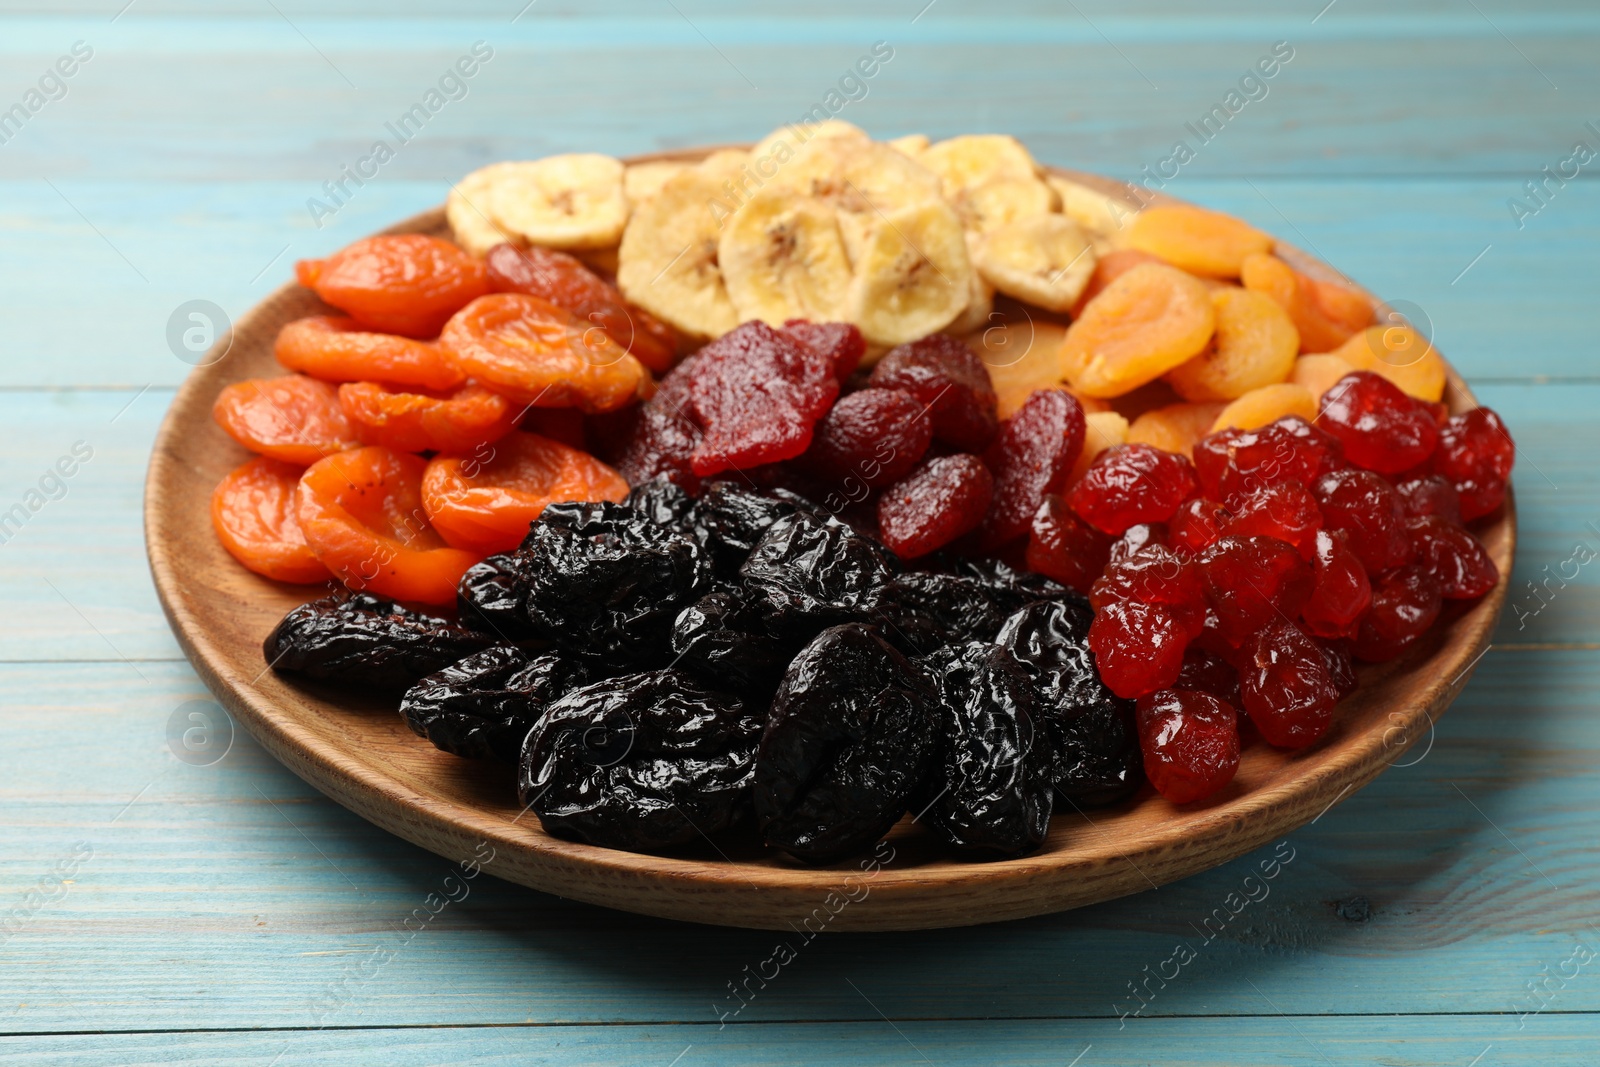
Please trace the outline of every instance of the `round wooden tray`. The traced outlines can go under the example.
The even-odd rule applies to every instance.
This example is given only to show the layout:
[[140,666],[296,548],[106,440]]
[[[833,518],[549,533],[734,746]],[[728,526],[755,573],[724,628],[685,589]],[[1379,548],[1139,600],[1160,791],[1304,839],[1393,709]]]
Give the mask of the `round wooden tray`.
[[[222,704],[271,753],[312,785],[373,823],[453,861],[478,858],[492,874],[536,889],[614,908],[693,922],[778,930],[836,931],[918,929],[980,924],[1068,909],[1144,890],[1222,864],[1310,821],[1402,757],[1456,697],[1488,643],[1505,595],[1507,581],[1398,661],[1361,670],[1361,688],[1342,704],[1329,736],[1307,752],[1287,753],[1259,744],[1248,747],[1233,785],[1210,801],[1177,807],[1147,789],[1121,806],[1088,812],[1058,811],[1043,849],[1025,858],[984,864],[948,859],[923,828],[903,819],[872,861],[811,869],[737,840],[673,856],[638,855],[561,840],[543,833],[533,815],[522,817],[506,769],[446,755],[410,733],[392,707],[284,679],[264,668],[261,641],[289,608],[308,599],[308,588],[272,583],[238,566],[212,534],[208,501],[217,482],[248,455],[213,423],[209,411],[220,388],[237,380],[283,373],[271,354],[276,333],[289,320],[325,310],[311,292],[289,283],[238,321],[227,355],[192,372],[172,403],[154,447],[146,491],[146,536],[154,583],[175,634],[195,668]],[[1515,504],[1509,495],[1503,513],[1479,533],[1504,576],[1510,575],[1515,539]],[[441,210],[433,210],[386,231],[448,234]],[[1446,400],[1455,412],[1475,405],[1475,400],[1452,370]],[[1065,170],[1056,173],[1128,200],[1123,184]],[[1302,269],[1332,278],[1335,273],[1304,254],[1285,247],[1283,254]],[[700,148],[639,159],[697,159],[710,150]]]

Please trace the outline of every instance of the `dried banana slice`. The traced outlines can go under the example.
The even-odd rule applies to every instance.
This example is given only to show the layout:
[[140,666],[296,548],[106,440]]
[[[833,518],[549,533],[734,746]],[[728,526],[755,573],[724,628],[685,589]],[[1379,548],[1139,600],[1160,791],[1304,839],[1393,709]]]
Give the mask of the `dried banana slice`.
[[970,300],[972,268],[961,227],[952,209],[944,202],[930,201],[888,214],[873,234],[856,267],[847,302],[848,316],[871,343],[886,345],[905,343],[944,329],[960,315]]
[[734,328],[739,320],[718,264],[719,222],[727,216],[714,208],[725,195],[722,186],[744,161],[743,152],[715,153],[704,162],[666,180],[656,195],[635,209],[624,231],[618,255],[617,283],[625,297],[687,334],[703,339],[715,338]]
[[1076,182],[1054,175],[1048,175],[1045,180],[1061,199],[1061,212],[1075,222],[1091,237],[1099,254],[1125,246],[1125,230],[1138,212],[1138,208],[1125,201]]
[[942,193],[938,177],[897,151],[879,143],[845,150],[830,195],[839,208],[839,225],[851,263],[858,263],[872,237],[887,215],[921,203],[940,201]]
[[851,271],[832,207],[825,202],[803,197],[786,188],[768,188],[757,193],[729,219],[719,241],[718,260],[729,296],[741,322],[756,318],[778,327],[791,317],[835,322],[843,317],[845,296],[851,281]]
[[928,148],[931,142],[927,135],[918,133],[905,135],[901,137],[890,139],[884,143],[911,158],[915,159],[920,153]]
[[494,186],[517,164],[511,163],[495,163],[471,172],[450,189],[446,203],[446,216],[456,243],[472,255],[482,257],[497,244],[515,241],[516,237],[508,232],[494,219],[493,206]]
[[996,289],[1024,302],[1055,312],[1067,312],[1087,285],[1098,260],[1088,239],[1079,226],[1062,215],[1044,214],[1011,222],[982,237],[976,249],[976,268]]
[[962,192],[954,199],[954,206],[965,228],[984,235],[1019,219],[1046,214],[1056,210],[1058,203],[1057,195],[1045,182],[1035,178],[997,177]]
[[1036,177],[1040,168],[1026,148],[1014,138],[1006,135],[963,135],[932,144],[917,156],[917,161],[940,176],[946,197],[954,201],[963,191],[1000,177],[1010,177],[1024,179]]
[[492,215],[506,229],[534,244],[561,250],[603,248],[617,244],[630,214],[623,188],[623,165],[614,158],[597,154],[567,154],[510,165],[493,186]]
[[[958,317],[947,327],[947,332],[958,335],[968,334],[982,329],[990,323],[994,310],[994,300],[995,290],[975,269],[971,273],[970,293],[968,304]],[[969,243],[969,257],[972,250]]]
[[817,124],[800,123],[784,125],[774,130],[759,141],[750,152],[752,158],[758,160],[767,157],[782,157],[798,153],[801,148],[819,140],[841,140],[858,144],[870,143],[870,137],[860,128],[842,120],[829,119]]
[[636,206],[652,198],[668,179],[691,168],[694,164],[677,161],[653,161],[626,166],[623,175],[624,194],[631,206]]

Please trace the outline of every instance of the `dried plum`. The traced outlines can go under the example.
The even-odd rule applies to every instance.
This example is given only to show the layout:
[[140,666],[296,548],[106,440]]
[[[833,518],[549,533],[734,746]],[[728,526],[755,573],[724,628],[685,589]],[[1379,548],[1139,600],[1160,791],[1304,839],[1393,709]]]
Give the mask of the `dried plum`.
[[1006,619],[1035,598],[1020,590],[993,584],[968,575],[918,571],[902,574],[884,586],[877,600],[877,616],[889,639],[909,655],[928,654],[947,644],[959,644],[974,640],[993,640]]
[[837,519],[797,512],[776,520],[762,535],[739,572],[777,626],[789,628],[812,627],[867,617],[873,611],[878,594],[897,568],[897,561],[885,548]]
[[406,693],[399,710],[410,728],[442,750],[466,758],[492,758],[516,765],[525,738],[547,706],[561,695],[589,681],[586,670],[574,660],[557,653],[531,654],[513,645],[495,645],[474,654],[421,680]]
[[460,582],[457,595],[458,614],[462,625],[492,636],[499,640],[515,642],[533,638],[535,634],[522,609],[525,589],[520,579],[515,558],[509,554],[491,556],[470,568]]
[[1030,678],[1008,650],[987,642],[973,642],[939,651],[924,661],[935,682],[941,729],[938,763],[923,792],[933,794],[926,818],[948,843],[959,849],[1013,855],[1033,850],[1045,839],[1052,810],[1052,752],[1048,738],[1036,733],[1033,686]]
[[695,501],[680,485],[664,477],[659,477],[634,486],[622,503],[655,524],[674,529],[683,530],[690,528],[695,508]]
[[827,863],[870,848],[895,824],[930,771],[936,750],[934,692],[925,675],[870,627],[855,623],[823,630],[792,662],[775,695],[760,744],[755,773],[755,809],[765,842],[806,861]]
[[796,644],[770,631],[763,616],[749,602],[743,592],[730,590],[711,593],[683,610],[675,621],[671,637],[672,649],[682,667],[736,692],[769,698],[796,650]]
[[546,832],[612,848],[649,852],[680,846],[729,827],[747,807],[761,721],[735,697],[707,689],[680,671],[670,669],[618,676],[571,691],[549,706],[525,741],[517,784],[521,802],[538,813]]
[[356,594],[346,598],[336,595],[298,606],[287,613],[265,640],[263,651],[269,666],[280,673],[292,673],[344,686],[403,692],[419,679],[491,644],[490,637],[368,594]]
[[789,491],[775,488],[760,493],[732,481],[723,480],[709,484],[695,506],[695,525],[712,552],[720,573],[733,575],[745,561],[767,528],[779,519],[801,511],[809,513],[815,510],[809,501]]

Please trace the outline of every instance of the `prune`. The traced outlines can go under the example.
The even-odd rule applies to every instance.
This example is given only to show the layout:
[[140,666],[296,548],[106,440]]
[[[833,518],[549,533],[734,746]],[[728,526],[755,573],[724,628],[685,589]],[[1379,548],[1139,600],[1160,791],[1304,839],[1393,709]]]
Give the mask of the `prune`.
[[1280,622],[1267,625],[1251,638],[1240,673],[1243,707],[1265,740],[1276,747],[1302,748],[1315,742],[1328,730],[1339,695],[1339,684],[1320,645],[1290,623]]
[[1235,709],[1210,693],[1178,688],[1165,690],[1142,697],[1138,702],[1137,715],[1145,773],[1157,790],[1171,803],[1184,804],[1210,796],[1231,782],[1238,769],[1240,749]]
[[546,832],[612,848],[649,852],[679,846],[719,832],[735,822],[746,808],[761,720],[734,697],[705,688],[681,672],[667,669],[616,677],[571,691],[550,705],[527,738],[521,755],[518,783],[520,801],[537,813]]
[[792,458],[805,452],[812,440],[814,424],[828,409],[839,392],[831,355],[800,344],[760,321],[749,321],[710,343],[697,353],[691,379],[692,406],[706,433],[690,458],[693,472],[703,478],[729,469],[741,469]]
[[533,638],[538,635],[523,612],[523,600],[526,591],[521,579],[517,562],[513,553],[490,556],[467,570],[458,586],[457,597],[458,616],[462,625],[492,636],[501,641],[518,642]]
[[903,558],[917,558],[945,546],[975,529],[984,519],[993,496],[993,479],[982,461],[974,455],[962,454],[932,458],[886,489],[876,505],[879,534],[885,544]]
[[1437,583],[1444,598],[1466,600],[1475,599],[1484,595],[1498,583],[1499,574],[1497,566],[1480,543],[1471,533],[1441,518],[1430,517],[1413,521],[1409,526],[1409,534],[1417,552],[1419,564]]
[[850,478],[871,489],[893,484],[912,470],[927,450],[932,440],[932,425],[925,405],[910,393],[893,389],[867,389],[842,397],[819,422],[806,459],[822,478],[843,482],[848,491]]
[[726,480],[710,483],[695,506],[694,524],[712,553],[719,573],[730,574],[737,572],[765,531],[777,520],[800,511],[811,513],[815,510],[806,500],[783,490],[756,492],[736,482]]
[[1355,371],[1336,382],[1321,395],[1319,421],[1323,429],[1341,442],[1345,455],[1354,465],[1383,474],[1398,473],[1419,465],[1433,453],[1439,437],[1439,427],[1432,413],[1381,375],[1366,371]]
[[549,703],[589,680],[587,671],[577,662],[558,653],[531,654],[511,644],[489,647],[420,680],[404,697],[399,710],[412,731],[432,742],[439,749],[466,758],[492,758],[515,766],[527,735]]
[[1032,850],[1044,841],[1052,809],[1052,753],[1048,739],[1036,725],[1033,713],[1033,688],[1030,678],[1007,650],[984,641],[940,650],[924,662],[934,681],[941,736],[939,757],[924,792],[934,794],[928,810],[929,821],[947,842],[958,849],[1016,855]]
[[664,527],[682,531],[690,530],[695,513],[695,502],[683,486],[665,477],[659,477],[635,483],[623,503],[651,522]]
[[879,590],[892,578],[897,562],[881,545],[859,534],[838,519],[797,512],[778,519],[766,529],[739,571],[748,588],[761,599],[765,613],[784,628],[814,627],[864,617],[874,607]]
[[1015,613],[1003,626],[995,642],[1008,650],[1032,678],[1035,688],[1034,716],[1051,741],[1053,784],[1060,793],[1077,805],[1111,804],[1132,792],[1141,781],[1140,757],[1132,719],[1132,703],[1116,698],[1099,677],[1087,640],[1092,616],[1086,604],[1058,600],[1035,603]]
[[1082,450],[1086,429],[1084,414],[1076,398],[1063,390],[1042,390],[1034,392],[1017,412],[1005,421],[983,458],[994,479],[994,498],[979,534],[980,546],[988,552],[1026,535],[1046,494],[1060,492]]
[[752,607],[743,591],[720,591],[709,594],[682,610],[673,624],[671,647],[682,667],[710,680],[720,687],[748,695],[769,697],[797,648],[792,641],[772,632],[761,612]]
[[1032,532],[1028,540],[1028,567],[1086,594],[1105,568],[1111,552],[1111,538],[1080,519],[1063,498],[1050,492],[1034,514]]
[[1244,498],[1226,528],[1227,534],[1241,537],[1260,536],[1271,537],[1291,544],[1308,560],[1314,556],[1317,535],[1323,525],[1323,518],[1316,501],[1309,490],[1299,482],[1287,481],[1268,486]]
[[1308,486],[1320,475],[1346,466],[1337,440],[1297,416],[1286,416],[1262,427],[1249,431],[1230,429],[1211,434],[1197,443],[1192,452],[1195,471],[1205,496],[1233,509],[1248,495],[1277,482],[1294,481]]
[[1089,644],[1095,655],[1096,666],[1107,686],[1119,696],[1130,699],[1173,686],[1180,672],[1185,648],[1199,630],[1186,614],[1171,608],[1132,601],[1116,601],[1097,612],[1089,634]]
[[827,355],[831,361],[835,377],[842,383],[853,374],[865,353],[866,345],[860,330],[854,324],[838,322],[815,323],[802,319],[786,320],[782,332],[803,346]]
[[1412,558],[1413,549],[1406,532],[1400,498],[1391,485],[1379,475],[1367,471],[1344,470],[1326,474],[1315,482],[1313,491],[1320,505],[1327,529],[1343,531],[1347,535],[1350,547],[1370,575],[1375,575],[1407,562]]
[[1316,535],[1312,593],[1301,609],[1302,623],[1307,632],[1325,638],[1352,636],[1357,622],[1371,602],[1370,578],[1349,546],[1343,531],[1320,530]]
[[1468,521],[1490,513],[1500,505],[1515,459],[1514,443],[1502,420],[1490,409],[1478,408],[1452,417],[1440,428],[1438,448],[1433,457],[1433,466],[1436,473],[1449,480],[1458,491],[1462,519]]
[[524,612],[540,634],[566,649],[603,660],[647,664],[665,661],[671,625],[679,611],[711,590],[711,562],[702,547],[687,535],[655,524],[626,505],[603,502],[548,505],[515,555],[525,585]]
[[347,687],[369,688],[387,692],[402,692],[422,678],[494,643],[490,637],[369,594],[356,594],[346,598],[336,595],[298,606],[287,613],[264,641],[263,651],[269,667],[281,673],[292,673]]
[[1101,531],[1116,536],[1135,524],[1164,522],[1174,514],[1182,503],[1196,492],[1198,484],[1190,461],[1184,456],[1141,443],[1113,446],[1100,453],[1068,495],[1068,501],[1080,517]]
[[923,572],[901,574],[884,586],[878,598],[875,617],[883,622],[886,637],[909,655],[925,655],[944,645],[993,639],[1009,616],[1038,597],[1019,589],[992,584],[971,576]]
[[868,849],[896,823],[931,769],[936,751],[935,695],[928,679],[872,628],[855,623],[823,630],[791,663],[772,702],[756,763],[754,803],[765,843],[807,861],[825,863]]
[[1087,600],[1083,594],[1058,583],[1047,576],[1018,570],[1001,560],[992,558],[963,558],[956,559],[951,572],[959,576],[971,577],[1004,593],[1022,598],[1023,603],[1041,600],[1064,600],[1087,608]]
[[945,334],[936,334],[892,348],[873,367],[869,383],[874,387],[900,389],[909,392],[930,409],[934,436],[957,449],[973,452],[987,447],[997,431],[996,396],[985,365],[978,355],[962,342]]

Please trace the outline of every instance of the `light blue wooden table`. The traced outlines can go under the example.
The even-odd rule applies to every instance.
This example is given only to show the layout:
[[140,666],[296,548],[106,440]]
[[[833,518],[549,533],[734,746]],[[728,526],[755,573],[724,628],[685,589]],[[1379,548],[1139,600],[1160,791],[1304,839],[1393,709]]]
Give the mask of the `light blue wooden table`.
[[[649,1064],[851,1063],[1560,1065],[1600,1063],[1600,563],[1600,500],[1595,249],[1600,233],[1600,161],[1572,163],[1576,141],[1600,152],[1600,10],[1585,0],[1213,0],[987,0],[812,0],[802,5],[703,0],[33,0],[0,0],[0,108],[39,106],[0,130],[0,514],[22,502],[28,520],[0,533],[0,1060],[32,1064],[644,1063]],[[1146,982],[1256,865],[1257,856],[1136,897],[1055,917],[955,932],[828,938],[816,943],[725,1028],[716,1022],[730,985],[771,952],[771,935],[662,923],[562,901],[486,878],[410,938],[398,924],[440,886],[448,866],[329,803],[240,735],[224,759],[202,767],[175,758],[168,727],[204,691],[168,633],[144,567],[139,504],[148,446],[185,366],[166,341],[172,310],[200,298],[237,315],[286,278],[291,265],[442,200],[447,182],[482,162],[587,148],[616,153],[752,138],[826,100],[846,69],[881,40],[894,56],[839,112],[877,134],[1014,131],[1046,161],[1130,178],[1154,167],[1277,41],[1294,57],[1168,184],[1169,192],[1237,213],[1322,256],[1414,313],[1518,437],[1522,538],[1509,615],[1459,704],[1402,763],[1288,839],[1295,858],[1176,978]],[[317,226],[306,206],[479,40],[494,56],[393,160]],[[46,472],[76,447],[91,454],[67,479]]]

